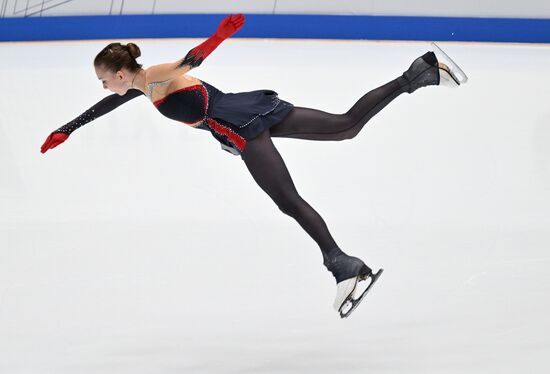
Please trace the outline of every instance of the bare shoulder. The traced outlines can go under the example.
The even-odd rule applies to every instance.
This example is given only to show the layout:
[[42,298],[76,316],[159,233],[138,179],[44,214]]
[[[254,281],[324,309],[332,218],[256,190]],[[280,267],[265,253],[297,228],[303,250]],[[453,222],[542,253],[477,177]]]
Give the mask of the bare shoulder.
[[181,66],[180,61],[176,61],[176,62],[153,65],[145,69],[146,77],[148,82],[161,82],[173,80],[187,73],[191,68],[187,65]]
[[182,75],[178,77],[169,80],[161,81],[151,81],[146,72],[145,90],[145,94],[151,101],[155,101],[159,99],[168,95],[173,92],[181,89],[199,84],[201,84],[200,80],[194,77],[186,75]]

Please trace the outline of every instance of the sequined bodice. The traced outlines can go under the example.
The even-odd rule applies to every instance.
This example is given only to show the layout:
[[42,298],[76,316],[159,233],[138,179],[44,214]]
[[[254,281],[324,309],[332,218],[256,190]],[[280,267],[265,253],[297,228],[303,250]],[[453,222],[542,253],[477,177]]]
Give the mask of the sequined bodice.
[[[171,119],[188,124],[192,127],[209,131],[221,144],[223,149],[235,154],[242,153],[247,143],[246,132],[252,137],[254,128],[249,126],[253,123],[258,123],[261,129],[268,117],[279,108],[287,108],[286,113],[291,109],[292,105],[279,106],[281,100],[278,99],[276,92],[269,90],[258,90],[249,92],[233,93],[225,93],[203,81],[201,83],[183,88],[170,93],[161,99],[154,101],[156,108],[165,116]],[[152,86],[148,86],[148,98],[152,93]],[[159,82],[158,85],[166,85],[166,82]]]
[[197,84],[174,91],[163,98],[155,101],[154,104],[163,115],[171,119],[183,122],[192,126],[197,126],[205,120],[208,107],[208,94],[205,87],[201,84]]

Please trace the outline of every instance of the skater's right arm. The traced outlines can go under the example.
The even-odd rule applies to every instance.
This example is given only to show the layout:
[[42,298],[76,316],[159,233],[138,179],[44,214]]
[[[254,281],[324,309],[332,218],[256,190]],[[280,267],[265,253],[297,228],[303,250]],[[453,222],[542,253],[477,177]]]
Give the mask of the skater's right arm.
[[219,25],[217,31],[208,39],[196,47],[190,50],[184,58],[172,63],[161,64],[152,66],[146,69],[147,78],[147,82],[162,82],[174,79],[186,73],[192,69],[199,66],[204,60],[209,55],[226,39],[230,37],[242,27],[245,21],[245,16],[241,14],[226,16]]
[[44,153],[50,149],[54,148],[65,141],[73,131],[103,115],[113,110],[119,106],[143,94],[143,92],[135,89],[129,89],[126,94],[123,95],[113,94],[106,97],[87,110],[79,116],[51,133],[47,138],[41,148],[41,153]]

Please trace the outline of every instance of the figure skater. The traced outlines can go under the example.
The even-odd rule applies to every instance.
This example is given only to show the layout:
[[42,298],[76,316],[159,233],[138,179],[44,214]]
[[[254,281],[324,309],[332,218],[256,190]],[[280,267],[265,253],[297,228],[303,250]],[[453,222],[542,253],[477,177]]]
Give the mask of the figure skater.
[[[282,212],[294,218],[320,247],[324,264],[336,279],[337,291],[334,307],[343,319],[350,315],[383,271],[373,272],[361,259],[347,255],[336,243],[321,216],[299,195],[283,160],[270,138],[278,137],[325,141],[337,141],[354,138],[371,118],[402,93],[412,93],[420,87],[444,84],[456,86],[466,82],[467,78],[457,65],[435,45],[436,53],[428,52],[414,61],[407,71],[392,81],[365,94],[344,114],[331,114],[319,110],[295,106],[279,98],[275,91],[266,90],[238,93],[223,93],[208,83],[187,75],[190,70],[199,66],[220,44],[243,26],[246,17],[240,14],[227,16],[220,24],[216,32],[206,41],[189,51],[185,57],[175,62],[155,65],[145,69],[135,60],[142,54],[136,44],[110,43],[94,59],[95,71],[104,88],[114,92],[68,123],[50,134],[41,148],[42,153],[63,143],[73,131],[138,96],[145,95],[164,116],[202,130],[209,131],[225,150],[241,157],[254,180],[271,198]],[[368,281],[368,287],[356,298],[357,285],[361,281]]]

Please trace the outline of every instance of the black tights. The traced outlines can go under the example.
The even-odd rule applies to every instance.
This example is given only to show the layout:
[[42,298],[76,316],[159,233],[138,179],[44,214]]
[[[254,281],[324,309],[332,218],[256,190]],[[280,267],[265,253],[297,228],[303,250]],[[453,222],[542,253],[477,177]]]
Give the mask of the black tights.
[[271,137],[279,137],[296,138],[312,140],[339,140],[350,139],[356,136],[367,122],[382,109],[404,91],[401,77],[365,94],[346,114],[332,114],[312,109],[296,107],[287,115],[283,121],[248,142],[247,146],[241,156],[255,181],[273,200],[282,212],[294,218],[302,227],[317,243],[325,257],[329,250],[337,246],[321,216],[298,194],[291,177],[281,156],[272,141]]

